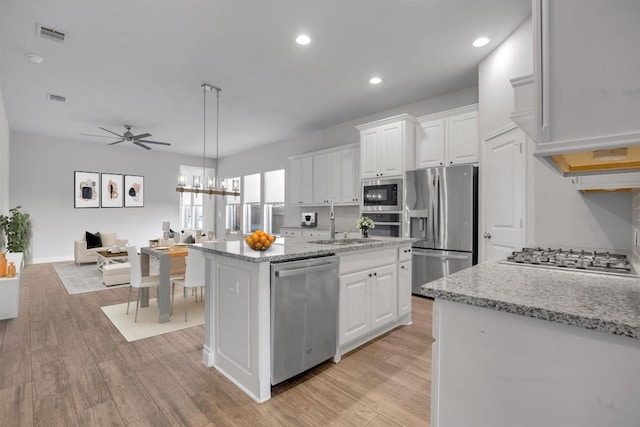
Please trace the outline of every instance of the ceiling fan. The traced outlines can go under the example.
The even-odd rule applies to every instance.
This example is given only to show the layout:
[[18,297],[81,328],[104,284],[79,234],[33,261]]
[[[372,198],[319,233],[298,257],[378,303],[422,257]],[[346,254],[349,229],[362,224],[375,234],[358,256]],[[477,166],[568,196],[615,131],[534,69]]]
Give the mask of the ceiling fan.
[[151,136],[150,132],[137,135],[134,135],[131,131],[132,125],[124,125],[126,132],[121,135],[117,133],[102,127],[98,128],[102,130],[110,133],[117,136],[98,135],[86,134],[81,135],[91,136],[111,138],[120,138],[120,139],[109,144],[110,145],[114,145],[125,141],[130,142],[141,147],[148,150],[152,148],[144,144],[157,144],[161,145],[170,146],[170,143],[154,141],[143,139]]

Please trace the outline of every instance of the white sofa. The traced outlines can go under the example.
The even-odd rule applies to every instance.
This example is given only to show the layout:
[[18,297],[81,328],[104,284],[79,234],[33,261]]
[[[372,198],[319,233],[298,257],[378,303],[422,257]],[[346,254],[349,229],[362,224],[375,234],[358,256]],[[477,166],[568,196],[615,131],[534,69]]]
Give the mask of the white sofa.
[[97,252],[100,251],[106,250],[113,246],[126,247],[128,242],[126,239],[118,239],[115,232],[100,232],[100,236],[102,240],[102,246],[100,247],[88,249],[86,240],[84,237],[80,240],[75,240],[74,245],[74,259],[76,264],[89,263],[93,262],[93,263],[97,262]]

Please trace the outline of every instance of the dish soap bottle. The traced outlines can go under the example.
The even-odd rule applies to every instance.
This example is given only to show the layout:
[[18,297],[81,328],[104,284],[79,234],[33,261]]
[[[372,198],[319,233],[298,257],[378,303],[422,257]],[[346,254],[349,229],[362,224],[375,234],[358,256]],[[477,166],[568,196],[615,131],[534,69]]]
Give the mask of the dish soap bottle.
[[7,266],[6,253],[4,252],[0,252],[0,277],[5,277],[7,273]]
[[10,278],[14,278],[16,275],[17,274],[16,269],[14,262],[9,262],[9,264],[7,268],[7,277]]

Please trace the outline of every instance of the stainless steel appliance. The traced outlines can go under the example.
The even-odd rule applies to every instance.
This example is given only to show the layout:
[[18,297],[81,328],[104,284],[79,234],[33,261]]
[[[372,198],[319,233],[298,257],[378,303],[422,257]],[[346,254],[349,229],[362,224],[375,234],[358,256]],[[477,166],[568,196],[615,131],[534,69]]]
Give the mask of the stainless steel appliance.
[[271,264],[271,384],[275,385],[304,371],[334,356],[337,344],[338,271],[338,256],[323,257]]
[[398,237],[402,236],[402,227],[401,214],[397,213],[361,213],[362,216],[371,218],[374,222],[375,228],[369,230],[368,232],[370,236]]
[[362,182],[362,201],[361,212],[370,212],[391,211],[400,212],[403,210],[402,199],[403,184],[401,179],[380,179],[376,180],[367,180]]
[[312,228],[317,226],[317,212],[304,212],[306,213],[302,213],[302,219],[301,226],[304,227]]
[[412,292],[418,295],[423,284],[471,266],[477,264],[478,240],[478,168],[471,165],[430,168],[407,172],[405,178],[406,191],[405,196],[406,209],[405,214],[405,235],[419,239],[413,243],[412,260]]
[[618,253],[611,253],[607,251],[590,251],[558,248],[554,249],[550,248],[544,249],[539,247],[537,248],[523,248],[522,251],[515,251],[502,262],[512,264],[524,264],[539,267],[607,274],[627,276],[637,276],[637,275],[631,263],[626,255]]

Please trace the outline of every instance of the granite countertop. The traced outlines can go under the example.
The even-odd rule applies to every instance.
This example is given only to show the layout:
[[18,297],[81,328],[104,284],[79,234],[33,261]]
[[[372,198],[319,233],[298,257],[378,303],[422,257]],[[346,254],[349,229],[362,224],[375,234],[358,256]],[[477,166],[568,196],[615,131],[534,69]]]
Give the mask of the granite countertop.
[[[192,245],[190,247],[203,251],[255,263],[262,262],[273,262],[323,256],[348,252],[406,245],[410,245],[415,239],[409,238],[400,238],[382,237],[368,238],[366,243],[336,244],[325,244],[311,243],[316,240],[326,240],[328,239],[289,237],[279,237],[269,249],[264,251],[257,251],[248,247],[244,240],[228,241],[222,241]],[[336,239],[338,242],[343,239]]]
[[492,262],[486,262],[426,284],[422,286],[422,295],[442,299],[585,328],[640,339],[640,278],[557,270]]

